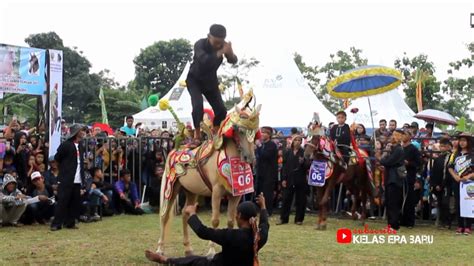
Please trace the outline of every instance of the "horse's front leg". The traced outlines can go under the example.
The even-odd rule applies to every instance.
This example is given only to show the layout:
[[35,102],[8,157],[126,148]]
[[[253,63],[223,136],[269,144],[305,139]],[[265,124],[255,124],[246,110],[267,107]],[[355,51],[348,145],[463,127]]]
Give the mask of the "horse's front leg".
[[[212,226],[214,229],[218,228],[220,220],[219,221],[220,213],[220,206],[222,197],[224,193],[224,189],[221,185],[217,185],[213,187],[211,202],[212,202],[212,213],[211,222]],[[216,254],[215,247],[215,243],[211,241],[209,243],[209,250],[207,254],[208,257],[212,257]]]
[[232,229],[234,226],[236,218],[237,206],[240,201],[241,197],[241,196],[233,196],[229,198],[228,203],[227,212],[228,216],[227,225],[229,229]]
[[183,236],[183,243],[185,252],[185,256],[189,256],[193,255],[193,251],[189,238],[189,228],[188,223],[189,215],[183,210],[187,207],[185,206],[193,205],[196,203],[197,199],[197,195],[189,192],[186,192],[186,200],[185,205],[182,212],[182,216]]

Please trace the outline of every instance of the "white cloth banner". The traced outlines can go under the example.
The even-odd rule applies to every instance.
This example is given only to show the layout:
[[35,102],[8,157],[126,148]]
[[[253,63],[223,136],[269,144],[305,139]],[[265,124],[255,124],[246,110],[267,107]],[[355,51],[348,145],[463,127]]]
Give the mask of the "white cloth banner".
[[460,182],[460,211],[461,217],[472,218],[474,218],[474,181],[469,181],[467,182]]
[[49,98],[50,111],[49,148],[49,156],[54,156],[60,144],[61,140],[62,98],[63,76],[63,55],[62,51],[58,50],[49,50],[49,63],[50,61],[49,75],[50,81],[49,79],[50,100]]

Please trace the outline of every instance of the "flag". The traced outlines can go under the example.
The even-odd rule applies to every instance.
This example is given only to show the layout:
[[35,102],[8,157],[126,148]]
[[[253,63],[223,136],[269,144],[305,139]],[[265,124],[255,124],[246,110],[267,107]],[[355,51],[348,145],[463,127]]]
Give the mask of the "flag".
[[103,124],[108,124],[107,112],[106,109],[104,93],[102,88],[100,88],[99,97],[101,103],[102,121]]

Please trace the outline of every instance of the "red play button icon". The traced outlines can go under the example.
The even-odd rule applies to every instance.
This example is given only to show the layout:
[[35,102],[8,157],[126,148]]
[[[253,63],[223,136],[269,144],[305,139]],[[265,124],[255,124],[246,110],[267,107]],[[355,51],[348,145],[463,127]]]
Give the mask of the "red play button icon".
[[341,228],[343,229],[338,229],[337,233],[336,234],[336,238],[338,243],[347,244],[352,242],[352,234],[351,230],[346,228]]

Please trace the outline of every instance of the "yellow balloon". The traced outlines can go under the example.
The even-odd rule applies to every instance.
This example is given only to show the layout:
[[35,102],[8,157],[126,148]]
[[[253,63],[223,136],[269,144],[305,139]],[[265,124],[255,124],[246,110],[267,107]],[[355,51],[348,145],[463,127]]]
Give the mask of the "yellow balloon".
[[170,105],[168,99],[161,99],[159,102],[159,107],[162,111],[166,111],[165,110],[169,109]]

